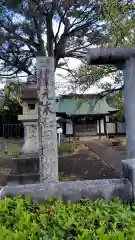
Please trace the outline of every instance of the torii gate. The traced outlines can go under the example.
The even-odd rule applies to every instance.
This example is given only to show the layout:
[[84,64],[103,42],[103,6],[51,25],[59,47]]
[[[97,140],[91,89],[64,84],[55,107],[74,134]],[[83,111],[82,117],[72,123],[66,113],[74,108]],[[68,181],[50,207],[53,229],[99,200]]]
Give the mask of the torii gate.
[[92,48],[88,50],[87,59],[88,64],[95,65],[114,64],[118,69],[123,70],[124,80],[124,98],[125,110],[126,130],[126,140],[128,152],[128,157],[131,158],[135,158],[135,48],[129,48],[131,49],[125,48]]

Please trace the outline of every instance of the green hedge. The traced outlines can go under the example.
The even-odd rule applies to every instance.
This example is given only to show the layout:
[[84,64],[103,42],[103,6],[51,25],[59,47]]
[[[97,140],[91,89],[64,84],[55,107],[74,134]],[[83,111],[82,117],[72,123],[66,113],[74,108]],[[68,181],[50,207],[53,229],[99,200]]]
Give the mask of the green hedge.
[[107,203],[102,200],[92,201],[84,200],[77,204],[65,203],[62,201],[54,201],[50,199],[46,203],[42,205],[38,205],[37,203],[31,203],[30,198],[28,197],[24,199],[17,197],[12,199],[10,198],[6,198],[0,201],[0,240],[36,240],[34,239],[43,240],[68,240],[72,239],[81,240],[98,240],[96,239],[105,240],[121,240],[125,239],[130,240],[135,240],[135,205],[133,205],[131,210],[130,205],[126,204],[122,204],[118,199],[111,201]]

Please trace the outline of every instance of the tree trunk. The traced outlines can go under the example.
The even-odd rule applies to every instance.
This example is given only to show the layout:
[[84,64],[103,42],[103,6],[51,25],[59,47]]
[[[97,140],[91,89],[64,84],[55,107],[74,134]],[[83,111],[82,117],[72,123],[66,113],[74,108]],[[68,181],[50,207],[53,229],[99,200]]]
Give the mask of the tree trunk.
[[124,93],[125,111],[126,129],[126,140],[128,152],[128,157],[131,158],[135,158],[135,57],[133,57],[131,58],[125,62],[124,71]]
[[58,181],[58,164],[57,143],[56,122],[56,108],[55,93],[54,72],[54,58],[50,57],[37,57],[37,72],[38,94],[38,116],[39,138],[39,150],[40,172],[40,180],[43,181],[47,180],[47,181],[51,182]]

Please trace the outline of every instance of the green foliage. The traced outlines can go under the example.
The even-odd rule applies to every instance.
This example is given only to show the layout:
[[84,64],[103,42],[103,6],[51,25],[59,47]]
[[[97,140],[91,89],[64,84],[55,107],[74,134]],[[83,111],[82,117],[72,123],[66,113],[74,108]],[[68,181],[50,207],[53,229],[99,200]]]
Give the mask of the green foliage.
[[113,66],[107,65],[100,67],[94,66],[90,66],[86,64],[84,64],[79,67],[80,68],[76,71],[76,75],[77,83],[80,89],[85,91],[91,87],[92,86],[96,86],[103,89],[106,87],[106,83],[103,87],[102,80],[105,77],[109,77],[111,78],[115,72],[115,76],[117,71],[115,67]]
[[31,207],[29,198],[28,198],[24,201],[20,198],[14,198],[13,200],[9,198],[7,198],[1,201],[0,202],[0,239],[3,240],[5,239],[10,240],[14,239],[16,240],[39,239],[40,233],[40,227],[38,224],[36,215],[34,212],[34,206],[32,211],[31,212]]
[[109,33],[111,37],[110,40],[111,40],[110,44],[113,43],[113,46],[121,46],[132,47],[134,44],[135,40],[134,27],[135,23],[134,12],[135,8],[135,4],[134,0],[128,1],[107,0],[106,0],[103,0],[103,19],[106,21],[107,25],[107,29],[108,35]]
[[4,95],[5,95],[3,99],[1,100],[0,105],[0,110],[2,113],[7,112],[9,112],[13,114],[14,115],[18,115],[21,110],[21,102],[19,94],[20,92],[20,85],[19,83],[11,82],[10,83],[5,85],[4,90]]
[[80,202],[76,204],[66,203],[60,200],[56,201],[50,198],[45,204],[39,204],[31,202],[29,197],[23,199],[19,197],[12,198],[6,198],[0,201],[0,239],[3,240],[37,240],[67,240],[71,239],[80,240],[124,240],[135,239],[135,205],[132,206],[132,211],[129,204],[124,204],[118,199],[113,200],[115,201],[106,202],[103,200],[90,201],[85,199]]
[[115,92],[111,94],[110,93],[107,97],[107,101],[109,105],[115,108],[119,109],[119,110],[116,114],[111,117],[115,120],[123,121],[124,119],[124,101],[123,90],[120,91],[116,93]]

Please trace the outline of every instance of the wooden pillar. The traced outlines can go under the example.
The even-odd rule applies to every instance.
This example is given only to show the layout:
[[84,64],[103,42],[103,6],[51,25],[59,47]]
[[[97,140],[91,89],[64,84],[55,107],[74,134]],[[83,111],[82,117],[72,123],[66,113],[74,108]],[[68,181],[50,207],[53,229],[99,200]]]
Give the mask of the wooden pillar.
[[71,120],[72,118],[73,130],[73,137],[75,137],[75,119],[73,115],[72,117]]
[[101,119],[99,119],[99,139],[101,139]]
[[104,115],[104,133],[106,137],[107,135],[106,122],[106,117]]
[[117,123],[116,121],[115,123],[116,135],[118,134],[118,130]]
[[56,105],[55,94],[54,73],[54,58],[50,57],[37,57],[36,62],[37,72],[38,104],[38,118],[39,140],[39,151],[40,173],[40,181],[44,181],[46,180],[49,182],[53,182],[58,181],[58,161],[57,146],[56,117]]

